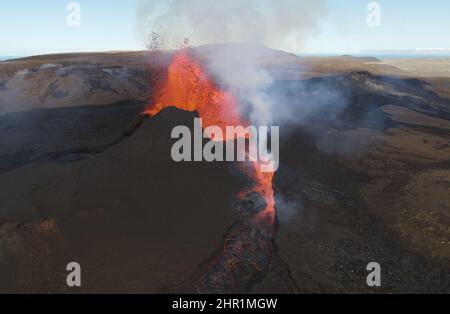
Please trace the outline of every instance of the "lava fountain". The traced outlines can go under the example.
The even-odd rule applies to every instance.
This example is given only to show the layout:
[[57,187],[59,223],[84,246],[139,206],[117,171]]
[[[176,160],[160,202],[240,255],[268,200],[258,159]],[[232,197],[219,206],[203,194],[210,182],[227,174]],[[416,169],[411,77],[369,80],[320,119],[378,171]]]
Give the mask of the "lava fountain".
[[[174,57],[168,71],[167,80],[158,94],[153,104],[147,107],[144,113],[150,116],[154,116],[166,107],[174,107],[186,111],[197,111],[202,119],[204,127],[215,126],[221,127],[224,135],[227,126],[240,126],[247,127],[250,123],[241,117],[238,108],[238,101],[230,92],[222,91],[215,85],[210,77],[203,70],[200,64],[189,54],[187,49],[181,49]],[[267,205],[265,209],[257,218],[269,219],[273,224],[275,220],[275,207],[274,194],[272,182],[274,176],[274,172],[261,172],[262,163],[253,161],[251,171],[244,171],[254,180],[254,186],[249,190],[241,193],[241,195],[246,195],[251,192],[259,193],[264,199]],[[235,138],[226,138],[226,140],[235,140]]]

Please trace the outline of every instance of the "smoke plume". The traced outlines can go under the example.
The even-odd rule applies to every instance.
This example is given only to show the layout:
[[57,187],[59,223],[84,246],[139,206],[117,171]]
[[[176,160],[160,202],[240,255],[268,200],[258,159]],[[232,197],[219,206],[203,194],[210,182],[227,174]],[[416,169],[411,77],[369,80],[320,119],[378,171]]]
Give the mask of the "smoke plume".
[[320,18],[326,14],[325,0],[229,0],[225,1],[203,0],[140,0],[137,12],[137,34],[142,39],[147,40],[149,35],[153,32],[159,33],[164,40],[164,48],[169,49],[178,48],[185,37],[195,46],[212,43],[250,43],[293,52],[299,52],[308,36],[314,33],[318,29]]
[[[140,0],[137,14],[137,30],[140,37],[152,41],[148,46],[164,49],[179,49],[188,37],[191,46],[196,46],[214,43],[236,43],[232,45],[223,45],[218,49],[210,49],[203,47],[199,50],[202,55],[207,57],[208,72],[214,76],[217,82],[233,92],[239,99],[242,111],[249,115],[250,121],[255,125],[270,125],[276,115],[280,116],[280,95],[275,95],[269,91],[276,79],[263,65],[266,60],[273,60],[272,52],[260,46],[288,51],[299,52],[308,37],[317,31],[321,19],[325,14],[325,0],[230,0],[224,1],[202,0]],[[290,117],[289,112],[284,115]]]
[[[273,125],[282,127],[304,125],[313,116],[328,116],[332,119],[347,105],[347,98],[338,90],[329,90],[328,87],[315,86],[314,95],[310,93],[308,88],[302,80],[302,69],[297,56],[268,49],[264,47],[296,53],[301,51],[309,37],[315,35],[319,28],[321,19],[326,13],[325,0],[229,0],[225,1],[203,0],[140,0],[137,19],[137,31],[140,38],[150,41],[148,45],[149,49],[179,49],[188,39],[191,46],[202,46],[192,50],[201,57],[208,73],[213,76],[214,82],[237,97],[240,109],[254,126]],[[288,71],[295,72],[296,79],[290,83],[286,83],[274,73],[279,59],[283,59],[281,63],[290,65]],[[277,206],[285,215],[287,221],[298,206],[297,202],[284,202],[282,196],[278,195]],[[302,95],[309,95],[309,100],[305,99]]]

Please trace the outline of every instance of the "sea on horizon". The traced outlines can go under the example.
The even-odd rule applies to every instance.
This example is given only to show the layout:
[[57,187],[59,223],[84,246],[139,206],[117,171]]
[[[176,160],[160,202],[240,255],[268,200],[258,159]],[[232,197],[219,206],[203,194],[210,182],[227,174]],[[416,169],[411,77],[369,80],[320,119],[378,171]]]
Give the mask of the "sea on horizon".
[[19,56],[0,56],[0,61],[11,60],[19,58],[22,58]]

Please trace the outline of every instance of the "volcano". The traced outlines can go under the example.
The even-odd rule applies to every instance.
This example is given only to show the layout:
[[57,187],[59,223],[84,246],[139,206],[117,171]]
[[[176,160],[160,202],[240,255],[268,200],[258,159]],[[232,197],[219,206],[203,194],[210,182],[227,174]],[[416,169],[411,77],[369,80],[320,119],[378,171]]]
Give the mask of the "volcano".
[[[364,60],[349,57],[323,58],[304,58],[260,47],[246,46],[264,56],[261,66],[275,78],[271,93],[285,96],[295,118],[280,126],[280,167],[277,172],[264,174],[251,162],[238,163],[174,162],[170,157],[172,128],[179,125],[191,126],[194,118],[202,118],[206,125],[249,125],[235,95],[219,84],[204,65],[212,56],[229,49],[243,49],[240,45],[210,45],[186,51],[147,53],[63,55],[43,56],[0,64],[0,187],[0,292],[75,293],[312,293],[374,293],[366,283],[366,264],[376,261],[383,266],[383,286],[375,291],[388,293],[449,292],[450,264],[448,256],[450,204],[448,197],[450,146],[450,101],[440,91],[446,80],[420,78],[372,59]],[[74,290],[66,285],[66,265],[75,260],[83,268],[82,287]],[[348,100],[330,115],[330,107],[338,98]],[[312,108],[321,108],[318,114],[311,114],[299,124],[297,120]],[[19,77],[26,91],[12,90]],[[76,80],[76,87],[67,85],[68,80]]]
[[[175,55],[174,59],[169,67],[167,81],[152,105],[145,110],[145,114],[153,116],[165,108],[172,106],[185,111],[197,111],[204,122],[204,127],[217,126],[221,128],[223,134],[228,134],[226,129],[228,126],[235,127],[246,127],[250,124],[242,118],[239,113],[237,99],[230,93],[221,91],[211,80],[198,62],[189,53],[187,49],[184,49]],[[256,161],[252,163],[253,168],[250,172],[256,186],[249,191],[260,193],[265,199],[267,206],[264,211],[265,215],[274,222],[275,217],[274,198],[272,183],[274,171],[268,172],[261,171],[262,164]],[[227,141],[232,141],[236,138],[226,138]]]

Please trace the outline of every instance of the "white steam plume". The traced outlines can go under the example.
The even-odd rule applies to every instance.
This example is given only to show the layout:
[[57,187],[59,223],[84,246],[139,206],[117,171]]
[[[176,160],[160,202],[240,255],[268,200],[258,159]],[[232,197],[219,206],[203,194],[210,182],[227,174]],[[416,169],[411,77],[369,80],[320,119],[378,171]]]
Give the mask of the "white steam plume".
[[193,46],[213,43],[251,43],[292,52],[299,52],[303,45],[305,38],[314,33],[320,23],[320,18],[326,14],[325,0],[228,0],[224,1],[210,0],[139,0],[136,29],[139,37],[145,41],[152,32],[160,34],[165,41],[164,49],[177,49],[184,38],[188,38]]
[[289,108],[280,108],[278,97],[268,92],[275,80],[263,65],[265,60],[273,60],[274,56],[271,51],[260,47],[261,46],[290,51],[299,51],[309,35],[313,34],[318,28],[322,16],[326,13],[324,0],[229,0],[225,1],[207,0],[140,0],[137,15],[137,33],[145,39],[158,40],[156,47],[164,49],[175,49],[180,48],[185,39],[189,38],[189,43],[194,46],[215,43],[245,43],[238,45],[221,45],[219,49],[204,47],[200,49],[201,54],[207,57],[208,72],[214,75],[217,82],[224,85],[238,97],[242,110],[249,114],[251,123],[255,125],[269,125],[273,120],[275,109],[280,117],[280,111],[290,111]]
[[[187,37],[191,46],[199,46],[209,44],[222,44],[204,46],[192,49],[202,57],[202,64],[206,65],[208,73],[214,77],[214,81],[226,90],[230,90],[238,99],[240,108],[250,119],[250,123],[255,126],[275,125],[279,126],[290,125],[304,125],[310,116],[338,114],[347,101],[338,91],[333,92],[319,86],[315,92],[319,94],[320,103],[308,103],[296,95],[308,88],[299,80],[295,81],[292,87],[287,82],[285,88],[276,88],[277,75],[269,68],[282,58],[282,63],[291,65],[290,71],[295,71],[297,78],[301,77],[301,69],[298,65],[299,60],[297,56],[264,48],[260,46],[296,53],[300,52],[308,38],[316,33],[320,25],[320,20],[326,14],[325,0],[145,0],[140,0],[136,25],[138,36],[144,40],[152,40],[148,48],[179,49]],[[278,195],[277,208],[284,211],[286,219],[290,219],[296,208],[294,202],[285,202]]]

